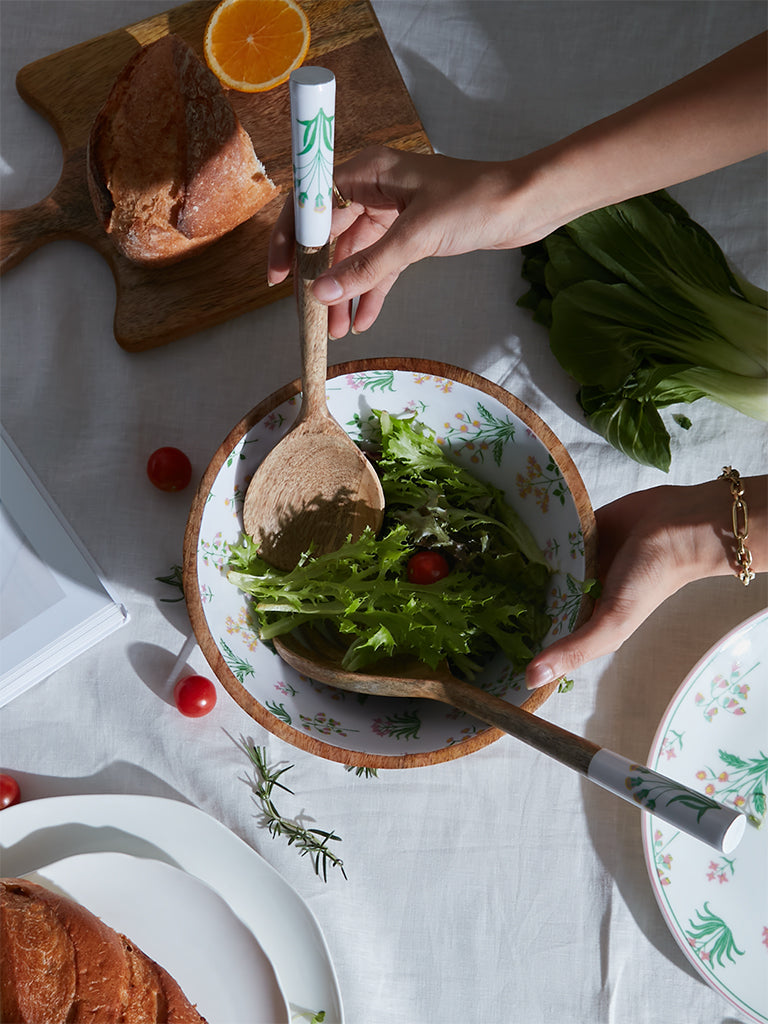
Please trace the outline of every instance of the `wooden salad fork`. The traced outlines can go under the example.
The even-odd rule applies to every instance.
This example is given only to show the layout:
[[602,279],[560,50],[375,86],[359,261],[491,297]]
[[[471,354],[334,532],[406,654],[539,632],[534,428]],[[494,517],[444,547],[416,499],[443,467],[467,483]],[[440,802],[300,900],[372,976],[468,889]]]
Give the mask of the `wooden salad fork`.
[[383,697],[424,698],[448,704],[513,736],[581,774],[623,799],[660,817],[725,854],[733,852],[743,836],[747,820],[744,814],[592,742],[454,676],[445,664],[435,670],[414,659],[395,657],[381,660],[364,672],[347,670],[342,664],[345,648],[332,642],[312,628],[302,627],[298,631],[273,638],[275,649],[284,661],[305,676],[339,689]]

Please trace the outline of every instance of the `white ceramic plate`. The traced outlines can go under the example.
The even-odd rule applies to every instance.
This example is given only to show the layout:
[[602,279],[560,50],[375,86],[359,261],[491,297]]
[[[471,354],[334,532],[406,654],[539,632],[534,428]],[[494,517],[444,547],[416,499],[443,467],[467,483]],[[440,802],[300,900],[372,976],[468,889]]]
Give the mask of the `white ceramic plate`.
[[[369,767],[407,767],[462,756],[502,735],[455,709],[429,701],[370,697],[333,689],[301,676],[258,640],[251,623],[247,598],[226,579],[229,551],[242,537],[242,504],[251,476],[263,458],[291,427],[300,406],[299,382],[292,383],[265,400],[234,428],[207,469],[193,505],[185,540],[184,589],[197,640],[217,677],[247,712],[286,741],[326,757]],[[569,631],[589,613],[578,583],[594,574],[594,517],[582,480],[562,444],[534,412],[503,389],[465,370],[427,361],[380,359],[331,367],[326,392],[331,413],[356,441],[373,409],[412,414],[435,431],[441,444],[478,477],[500,488],[528,525],[553,568],[548,607],[553,623],[545,644]],[[552,691],[552,687],[530,694],[502,657],[477,678],[477,684],[533,712]]]
[[684,954],[703,978],[751,1021],[768,1022],[768,821],[764,813],[768,786],[768,610],[755,615],[727,635],[701,659],[680,687],[660,724],[649,755],[649,767],[668,772],[689,786],[762,821],[760,829],[749,825],[738,849],[729,857],[719,854],[653,816],[645,814],[643,828],[644,852],[653,890],[665,920]]
[[273,968],[254,935],[215,891],[194,876],[161,861],[107,852],[77,855],[57,861],[24,876],[77,901],[140,948],[148,956],[167,970],[206,1020],[260,1024],[288,1024],[291,1015]]
[[[144,796],[100,795],[68,796],[28,801],[4,810],[0,816],[0,842],[3,848],[0,869],[5,877],[32,876],[33,871],[45,874],[46,866],[73,856],[120,853],[152,863],[151,873],[168,866],[192,877],[196,902],[205,898],[195,881],[213,889],[211,895],[224,902],[233,916],[254,936],[263,953],[255,968],[262,971],[264,955],[274,970],[294,1020],[308,1021],[312,1014],[324,1010],[327,1024],[344,1024],[341,996],[325,939],[313,914],[295,891],[259,855],[222,824],[196,808],[179,801]],[[246,1017],[210,1017],[211,1024],[252,1024],[257,1018],[251,1006]],[[141,946],[138,930],[132,937]],[[284,1008],[277,1020],[286,1020]]]

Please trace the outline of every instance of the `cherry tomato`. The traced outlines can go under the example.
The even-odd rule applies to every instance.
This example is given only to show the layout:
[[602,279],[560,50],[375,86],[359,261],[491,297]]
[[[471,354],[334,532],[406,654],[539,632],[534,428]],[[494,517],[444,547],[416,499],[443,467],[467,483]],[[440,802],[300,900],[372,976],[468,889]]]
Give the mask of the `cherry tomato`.
[[409,560],[407,566],[408,579],[411,583],[420,585],[433,583],[447,576],[450,571],[450,567],[445,557],[437,551],[427,550],[419,550]]
[[19,802],[20,798],[20,788],[16,779],[9,775],[5,774],[0,774],[0,809],[4,809]]
[[161,447],[150,455],[147,465],[147,474],[151,482],[159,489],[165,491],[178,491],[187,487],[190,482],[192,474],[192,469],[190,461],[184,452],[174,447]]
[[179,680],[174,686],[174,698],[176,706],[180,713],[188,717],[201,717],[209,713],[216,704],[217,698],[215,686],[208,678],[197,675],[190,675]]

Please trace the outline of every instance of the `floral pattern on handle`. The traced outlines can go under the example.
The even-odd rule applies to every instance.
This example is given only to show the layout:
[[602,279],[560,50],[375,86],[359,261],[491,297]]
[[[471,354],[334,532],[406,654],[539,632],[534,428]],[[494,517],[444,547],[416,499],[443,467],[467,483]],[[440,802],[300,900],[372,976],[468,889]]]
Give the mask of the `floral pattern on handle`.
[[321,106],[313,118],[296,122],[302,127],[302,147],[295,155],[293,166],[294,186],[299,206],[304,208],[309,202],[314,213],[323,214],[332,202],[333,155],[334,139],[334,116],[326,114]]
[[698,823],[709,810],[720,810],[719,803],[708,796],[683,789],[673,781],[665,779],[650,769],[633,763],[630,767],[631,774],[625,778],[625,784],[634,801],[640,804],[650,811],[661,810],[677,803],[689,808],[696,813],[696,819]]

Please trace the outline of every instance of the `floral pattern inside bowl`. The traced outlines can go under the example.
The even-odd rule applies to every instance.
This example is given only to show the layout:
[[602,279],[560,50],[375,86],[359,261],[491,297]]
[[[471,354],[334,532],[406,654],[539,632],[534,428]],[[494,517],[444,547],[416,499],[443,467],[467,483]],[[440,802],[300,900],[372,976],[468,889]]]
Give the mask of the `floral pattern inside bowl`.
[[[212,460],[198,491],[187,526],[184,573],[185,593],[197,640],[218,678],[242,707],[266,728],[291,743],[323,756],[364,767],[406,767],[459,757],[498,738],[498,731],[448,706],[429,701],[380,698],[335,690],[298,674],[261,642],[253,629],[247,598],[226,579],[230,550],[242,537],[242,506],[248,483],[260,461],[290,428],[301,405],[298,380],[267,398],[235,427]],[[565,449],[537,415],[503,389],[467,371],[439,363],[401,359],[382,359],[344,364],[330,369],[326,392],[330,411],[354,439],[360,439],[372,409],[385,409],[394,415],[411,413],[433,430],[452,456],[469,467],[476,476],[497,485],[528,524],[553,570],[547,606],[552,622],[545,644],[569,632],[589,614],[590,604],[580,585],[594,574],[596,538],[593,513],[581,480]],[[533,711],[552,691],[553,687],[530,694],[501,657],[487,667],[475,684]]]

